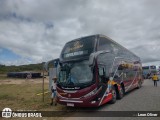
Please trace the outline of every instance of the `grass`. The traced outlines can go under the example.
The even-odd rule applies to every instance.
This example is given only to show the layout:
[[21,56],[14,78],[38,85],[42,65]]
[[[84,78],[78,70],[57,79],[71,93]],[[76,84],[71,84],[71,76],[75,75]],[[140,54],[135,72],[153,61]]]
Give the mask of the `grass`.
[[[46,94],[45,93],[44,99],[44,103],[42,100],[42,95],[37,95],[37,94],[42,92],[42,84],[38,83],[40,84],[36,83],[38,84],[22,84],[18,85],[14,84],[4,84],[0,85],[0,110],[8,106],[9,107],[14,110],[48,110],[58,110],[65,106],[57,105],[59,106],[55,107],[49,105],[50,101],[50,93]],[[45,91],[48,91],[48,85],[46,82],[45,87]]]
[[[0,85],[0,111],[7,107],[11,108],[13,111],[22,110],[30,110],[47,111],[58,111],[65,110],[68,108],[66,107],[58,104],[55,108],[55,106],[50,106],[50,93],[45,94],[44,99],[44,103],[42,100],[42,95],[37,95],[37,94],[42,92],[42,84],[40,83],[35,84],[29,83],[25,83],[23,84],[4,84]],[[48,83],[45,83],[44,91],[48,91]],[[64,118],[57,118],[59,117],[53,119],[60,120]],[[52,119],[54,118],[46,118],[46,120]]]

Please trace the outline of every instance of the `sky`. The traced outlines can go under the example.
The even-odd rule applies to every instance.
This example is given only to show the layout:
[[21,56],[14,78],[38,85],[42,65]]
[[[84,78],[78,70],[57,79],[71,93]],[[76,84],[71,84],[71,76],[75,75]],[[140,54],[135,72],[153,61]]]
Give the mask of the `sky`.
[[32,64],[37,63],[46,62],[52,59],[58,58],[63,47],[65,43],[71,40],[82,37],[95,34],[102,34],[107,36],[111,38],[134,53],[142,59],[143,65],[160,65],[160,21],[160,0],[0,0],[0,64],[9,65],[15,65]]

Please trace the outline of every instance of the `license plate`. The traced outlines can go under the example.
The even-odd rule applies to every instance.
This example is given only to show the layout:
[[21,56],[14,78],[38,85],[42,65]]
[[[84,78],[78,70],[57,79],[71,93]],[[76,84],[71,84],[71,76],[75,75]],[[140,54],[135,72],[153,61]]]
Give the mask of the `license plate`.
[[67,107],[68,106],[74,107],[74,104],[72,103],[67,103]]

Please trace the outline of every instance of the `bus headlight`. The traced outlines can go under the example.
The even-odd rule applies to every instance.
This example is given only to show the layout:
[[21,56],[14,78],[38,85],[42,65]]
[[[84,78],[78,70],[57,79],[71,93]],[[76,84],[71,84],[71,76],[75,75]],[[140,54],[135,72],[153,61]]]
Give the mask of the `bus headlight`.
[[97,92],[97,88],[94,89],[94,90],[87,94],[82,97],[86,97],[84,98],[89,97],[93,95]]

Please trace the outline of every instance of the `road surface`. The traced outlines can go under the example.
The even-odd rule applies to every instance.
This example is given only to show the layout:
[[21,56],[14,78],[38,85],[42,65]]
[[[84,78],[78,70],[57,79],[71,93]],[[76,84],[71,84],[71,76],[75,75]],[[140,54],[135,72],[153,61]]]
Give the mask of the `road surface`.
[[[70,108],[71,110],[78,111],[76,110],[85,111],[90,111],[92,110],[94,112],[83,112],[83,114],[79,115],[79,113],[75,113],[71,114],[72,117],[63,118],[66,120],[76,120],[74,119],[83,120],[92,120],[96,119],[113,120],[140,120],[160,120],[160,117],[96,117],[94,111],[145,111],[149,111],[154,114],[155,113],[151,111],[159,111],[160,114],[160,81],[158,81],[158,87],[154,87],[153,85],[153,81],[151,80],[145,80],[142,87],[140,89],[136,89],[126,94],[121,100],[117,100],[115,104],[108,104],[108,103],[98,108]],[[90,116],[84,118],[85,115]],[[77,117],[77,116],[81,116],[82,117]],[[146,112],[147,115],[148,112]],[[158,115],[160,116],[159,113]],[[98,116],[98,114],[96,115]],[[94,117],[92,117],[93,115]],[[105,112],[104,113],[105,115]],[[107,115],[107,112],[106,113]]]

